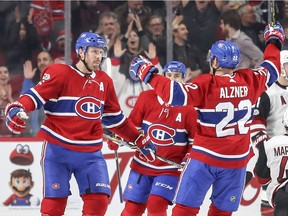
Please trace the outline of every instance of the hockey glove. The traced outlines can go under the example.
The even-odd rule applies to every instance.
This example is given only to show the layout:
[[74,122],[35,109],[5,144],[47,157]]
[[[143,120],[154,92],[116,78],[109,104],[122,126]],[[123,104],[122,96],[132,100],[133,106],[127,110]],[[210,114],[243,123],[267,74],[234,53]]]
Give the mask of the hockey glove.
[[144,147],[139,149],[140,153],[139,157],[142,158],[143,158],[148,162],[153,162],[156,158],[156,153],[157,149],[155,145],[154,144],[150,142],[149,144]]
[[136,139],[134,142],[137,147],[139,148],[140,154],[139,156],[142,158],[143,158],[149,162],[153,162],[155,160],[156,156],[156,154],[155,156],[157,150],[156,146],[152,143],[151,142],[150,137],[147,135],[140,134]]
[[259,131],[257,134],[252,137],[251,136],[252,143],[255,147],[259,149],[262,144],[264,144],[264,142],[268,140],[268,137],[266,132],[264,131]]
[[277,20],[276,25],[272,26],[269,24],[265,27],[264,34],[265,44],[268,45],[270,43],[272,43],[276,45],[278,49],[280,49],[281,50],[284,43],[285,36],[284,31],[280,23]]
[[140,78],[143,82],[147,84],[150,80],[152,74],[154,73],[158,73],[158,69],[147,59],[143,57],[140,54],[140,57],[137,57],[133,58],[132,63],[131,61],[129,72],[132,79],[137,80],[137,78]]
[[[109,139],[107,139],[108,148],[113,151],[114,151],[118,150],[119,146],[118,144]],[[120,137],[116,136],[114,137],[117,139],[122,139]]]
[[24,108],[22,104],[16,101],[16,102],[11,103],[7,104],[6,108],[5,109],[6,125],[10,131],[14,134],[19,134],[26,129],[26,123],[22,120],[24,119],[28,119],[28,117],[25,112]]

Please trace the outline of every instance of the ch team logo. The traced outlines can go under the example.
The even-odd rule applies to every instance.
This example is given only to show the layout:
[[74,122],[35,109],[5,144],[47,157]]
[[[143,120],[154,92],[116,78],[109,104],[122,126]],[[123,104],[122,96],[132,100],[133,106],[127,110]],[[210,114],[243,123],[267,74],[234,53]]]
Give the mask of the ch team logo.
[[75,106],[75,110],[78,116],[83,117],[81,118],[92,120],[96,120],[100,118],[101,116],[101,101],[93,97],[82,97],[77,101]]
[[150,137],[151,140],[155,145],[164,146],[174,145],[175,143],[174,139],[173,138],[176,134],[176,130],[165,125],[157,124],[153,124],[148,128],[147,132]]
[[129,96],[126,100],[126,106],[132,109],[135,105],[136,102],[138,98],[138,96]]

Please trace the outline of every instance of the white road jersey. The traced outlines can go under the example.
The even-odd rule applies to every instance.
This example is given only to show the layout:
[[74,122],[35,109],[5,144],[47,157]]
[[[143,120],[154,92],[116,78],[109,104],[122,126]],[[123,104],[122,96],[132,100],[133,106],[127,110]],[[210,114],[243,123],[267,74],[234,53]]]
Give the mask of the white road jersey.
[[270,139],[266,142],[264,144],[265,150],[267,157],[267,165],[270,169],[271,182],[269,184],[267,188],[267,197],[269,202],[272,207],[273,205],[272,198],[274,193],[280,188],[284,186],[288,180],[288,146],[288,136],[286,135],[278,135],[280,136],[275,136]]

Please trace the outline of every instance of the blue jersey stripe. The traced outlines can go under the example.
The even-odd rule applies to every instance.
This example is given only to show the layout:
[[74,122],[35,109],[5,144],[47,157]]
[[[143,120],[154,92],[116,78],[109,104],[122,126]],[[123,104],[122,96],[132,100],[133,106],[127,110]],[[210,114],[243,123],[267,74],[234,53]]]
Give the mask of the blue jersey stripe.
[[278,71],[274,64],[272,62],[268,61],[263,61],[265,62],[262,62],[261,66],[265,67],[268,69],[270,76],[268,81],[267,79],[267,86],[269,87],[277,80],[279,76]]
[[173,85],[171,91],[173,91],[171,103],[174,106],[178,106],[185,105],[187,100],[187,95],[186,93],[181,86],[181,83],[175,82],[173,82]]

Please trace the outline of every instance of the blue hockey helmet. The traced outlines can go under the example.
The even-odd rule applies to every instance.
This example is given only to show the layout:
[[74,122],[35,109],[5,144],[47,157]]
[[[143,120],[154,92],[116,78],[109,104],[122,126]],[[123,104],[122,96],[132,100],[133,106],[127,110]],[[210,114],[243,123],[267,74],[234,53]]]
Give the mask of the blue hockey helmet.
[[164,75],[167,72],[181,72],[183,76],[183,78],[185,78],[187,71],[186,67],[182,62],[178,61],[171,61],[169,62],[164,66],[163,71]]
[[91,46],[102,48],[104,52],[103,53],[103,57],[106,58],[107,56],[108,48],[106,44],[104,39],[102,37],[95,33],[88,32],[85,32],[81,33],[76,42],[75,49],[77,54],[79,54],[79,48],[82,48],[84,52],[86,52],[88,47]]
[[239,64],[240,58],[240,53],[239,49],[235,43],[230,41],[219,40],[213,44],[209,52],[208,57],[208,61],[211,62],[216,56],[218,60],[219,67],[225,68],[229,68],[233,69]]

